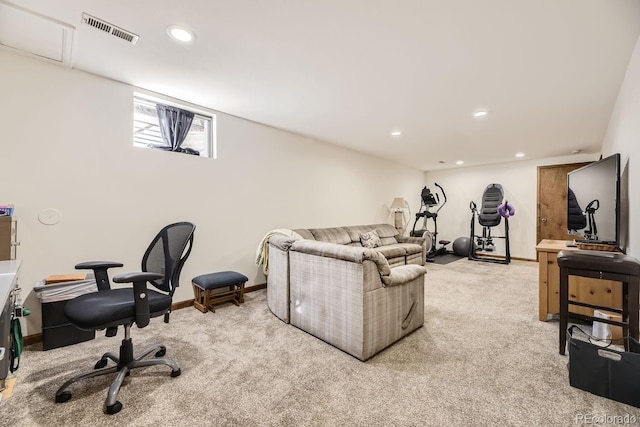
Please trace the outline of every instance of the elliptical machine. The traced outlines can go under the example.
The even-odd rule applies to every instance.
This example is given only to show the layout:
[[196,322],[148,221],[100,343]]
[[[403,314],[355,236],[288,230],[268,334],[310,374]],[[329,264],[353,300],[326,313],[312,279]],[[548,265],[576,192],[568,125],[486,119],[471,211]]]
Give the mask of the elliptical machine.
[[[446,194],[443,188],[439,184],[434,183],[441,191],[444,201],[440,205],[440,199],[437,193],[433,193],[426,186],[422,189],[421,196],[421,207],[418,213],[415,214],[416,217],[414,223],[413,228],[410,234],[412,236],[421,237],[428,233],[431,241],[429,250],[425,261],[432,262],[435,256],[448,254],[446,246],[451,242],[447,240],[443,240],[437,241],[438,228],[437,227],[437,221],[438,213],[447,202]],[[434,223],[434,231],[430,232],[427,228],[427,223],[428,219],[432,219]],[[421,217],[423,220],[423,228],[416,231],[416,226]],[[430,211],[434,206],[438,206],[434,212]],[[437,242],[442,246],[439,248],[435,247]]]

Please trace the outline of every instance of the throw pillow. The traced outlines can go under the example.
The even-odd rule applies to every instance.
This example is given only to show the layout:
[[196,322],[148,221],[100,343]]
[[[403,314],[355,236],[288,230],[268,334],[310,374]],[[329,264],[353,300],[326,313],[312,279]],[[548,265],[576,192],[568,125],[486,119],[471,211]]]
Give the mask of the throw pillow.
[[381,246],[382,243],[378,234],[375,230],[373,230],[366,233],[360,234],[360,240],[363,246],[367,248],[375,248]]

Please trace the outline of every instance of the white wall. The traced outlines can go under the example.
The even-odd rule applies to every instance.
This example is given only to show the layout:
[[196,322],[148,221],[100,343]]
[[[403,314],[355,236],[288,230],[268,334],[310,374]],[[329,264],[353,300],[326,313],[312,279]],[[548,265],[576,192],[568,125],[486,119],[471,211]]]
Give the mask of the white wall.
[[[423,183],[423,172],[221,113],[217,114],[218,156],[217,160],[132,147],[132,101],[133,87],[86,73],[54,65],[17,54],[0,51],[0,150],[0,169],[4,177],[0,182],[0,203],[14,203],[19,224],[19,258],[24,260],[19,279],[27,305],[33,312],[24,325],[27,336],[41,331],[40,303],[32,291],[34,283],[49,275],[75,272],[72,267],[78,262],[96,259],[124,262],[125,268],[114,272],[137,271],[144,249],[162,225],[181,220],[193,221],[197,227],[193,251],[183,270],[181,284],[173,300],[184,301],[193,297],[190,279],[198,274],[231,269],[247,275],[251,284],[265,283],[265,279],[255,262],[255,251],[265,233],[274,228],[316,227],[392,222],[388,207],[395,196],[409,199]],[[38,213],[48,208],[55,208],[62,212],[62,220],[56,225],[42,225],[37,218]]]
[[[467,167],[425,172],[426,185],[433,191],[437,188],[432,184],[436,182],[444,188],[448,199],[447,203],[438,214],[438,239],[445,239],[454,242],[457,237],[469,236],[471,219],[470,202],[474,200],[479,210],[482,203],[482,196],[486,186],[492,183],[502,184],[506,199],[514,206],[516,214],[509,219],[510,252],[512,257],[536,260],[536,221],[537,199],[537,166],[582,162],[597,160],[598,155],[575,155],[539,160],[525,160],[509,163],[472,167]],[[504,239],[496,239],[496,255],[505,256]],[[498,226],[492,228],[492,235],[504,236],[504,221]],[[476,218],[475,227],[475,235],[483,234]],[[428,228],[433,231],[433,222],[429,220]]]
[[640,227],[638,221],[640,214],[640,199],[637,195],[640,187],[640,38],[639,38],[629,63],[605,137],[602,150],[605,156],[617,153],[621,153],[621,163],[623,187],[622,191],[627,194],[628,202],[627,210],[623,209],[623,213],[628,219],[628,232],[627,253],[640,259]]

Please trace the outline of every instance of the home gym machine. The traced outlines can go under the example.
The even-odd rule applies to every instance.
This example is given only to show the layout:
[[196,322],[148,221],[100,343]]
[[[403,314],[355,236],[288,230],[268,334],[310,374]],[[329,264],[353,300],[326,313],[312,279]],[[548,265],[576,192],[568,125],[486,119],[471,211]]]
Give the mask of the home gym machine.
[[584,237],[586,241],[598,240],[598,232],[595,218],[595,214],[599,207],[599,200],[597,199],[592,200],[587,206],[584,212],[581,209],[574,193],[570,187],[568,190],[568,229],[570,234],[579,234],[579,230],[586,229],[584,232]]
[[[512,204],[507,201],[503,201],[504,193],[501,184],[489,184],[484,190],[480,212],[478,213],[477,206],[474,201],[469,202],[472,215],[471,221],[468,260],[480,261],[504,264],[510,264],[509,224],[507,219],[515,214],[515,210]],[[501,258],[496,256],[488,257],[478,257],[477,251],[490,252],[495,252],[495,246],[493,240],[497,238],[505,239],[505,257]],[[491,228],[499,225],[504,217],[505,236],[491,236]],[[483,228],[482,235],[475,235],[475,225],[476,215],[479,223]]]
[[598,232],[595,219],[595,213],[599,208],[599,200],[594,198],[587,206],[585,210],[587,217],[588,223],[588,227],[584,235],[586,240],[590,241],[593,240],[598,240]]
[[[422,189],[421,196],[421,207],[418,213],[414,214],[416,215],[412,231],[410,235],[418,237],[426,236],[430,239],[429,250],[426,257],[426,261],[432,262],[435,256],[448,254],[446,247],[451,241],[445,240],[436,241],[438,232],[437,223],[438,213],[447,202],[446,194],[443,188],[438,183],[433,183],[439,188],[444,200],[440,205],[440,199],[437,193],[433,193],[426,186]],[[427,223],[428,219],[432,219],[434,223],[434,231],[430,232],[427,228]],[[416,231],[416,226],[421,217],[423,220],[423,228]],[[438,206],[434,212],[430,211],[434,206]],[[439,248],[435,247],[437,242],[442,246]]]

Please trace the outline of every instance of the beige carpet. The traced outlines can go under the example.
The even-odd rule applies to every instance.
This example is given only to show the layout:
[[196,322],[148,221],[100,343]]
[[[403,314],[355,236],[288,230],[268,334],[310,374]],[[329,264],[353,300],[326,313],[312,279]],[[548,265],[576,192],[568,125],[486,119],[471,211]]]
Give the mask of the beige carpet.
[[77,372],[90,369],[103,351],[117,349],[120,338],[105,338],[102,334],[94,341],[44,352],[39,344],[26,348],[11,399],[0,402],[0,426],[180,426],[184,425],[223,426],[465,426],[469,425],[558,426],[574,425],[581,414],[600,416],[640,415],[640,410],[568,386],[567,357],[557,353],[558,323],[537,321],[537,263],[517,261],[507,266],[461,260],[445,265],[427,264],[425,326],[364,363],[273,317],[266,305],[266,290],[248,294],[244,306],[221,305],[214,315],[189,308],[173,312],[169,326],[156,319],[145,330],[132,329],[137,350],[159,340],[168,346],[168,356],[180,363],[183,374],[171,379],[167,368],[157,367],[138,370],[127,379],[118,397],[125,407],[113,417],[101,412],[110,378],[90,379],[72,386],[73,398],[65,404],[54,404],[55,389]]

